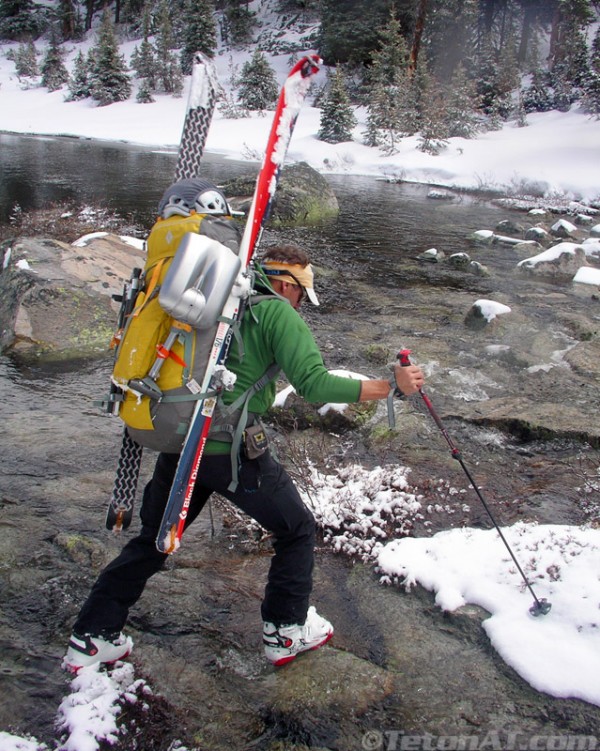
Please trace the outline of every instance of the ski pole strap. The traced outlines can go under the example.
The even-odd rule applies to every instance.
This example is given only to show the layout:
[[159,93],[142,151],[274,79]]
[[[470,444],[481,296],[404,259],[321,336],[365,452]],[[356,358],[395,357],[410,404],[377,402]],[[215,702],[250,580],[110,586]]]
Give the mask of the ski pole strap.
[[405,399],[406,396],[398,387],[393,373],[389,381],[390,385],[390,390],[386,400],[388,419],[388,424],[390,429],[394,429],[396,426],[395,413],[393,404],[394,398],[401,399]]

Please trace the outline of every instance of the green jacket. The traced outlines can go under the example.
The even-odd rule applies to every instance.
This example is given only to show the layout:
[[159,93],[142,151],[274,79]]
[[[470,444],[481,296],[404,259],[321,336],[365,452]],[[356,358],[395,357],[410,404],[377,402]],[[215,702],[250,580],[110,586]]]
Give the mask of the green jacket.
[[[237,378],[234,389],[223,394],[224,404],[231,404],[260,378],[273,363],[277,363],[298,394],[310,403],[351,403],[358,402],[361,384],[358,380],[331,375],[325,367],[321,354],[310,329],[295,309],[283,299],[266,299],[246,310],[240,326],[240,331],[244,353],[241,360],[237,341],[233,341],[227,361],[227,369],[236,374]],[[273,403],[276,392],[276,385],[273,381],[252,397],[249,403],[249,411],[262,416]],[[208,440],[205,453],[228,453],[232,446],[220,441]]]

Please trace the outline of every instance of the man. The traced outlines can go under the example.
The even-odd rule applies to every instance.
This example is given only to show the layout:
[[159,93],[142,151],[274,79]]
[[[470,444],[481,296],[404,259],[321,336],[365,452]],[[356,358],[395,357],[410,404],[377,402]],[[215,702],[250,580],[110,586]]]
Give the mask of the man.
[[[315,521],[284,468],[273,459],[266,447],[261,455],[251,459],[240,450],[238,466],[232,468],[231,445],[219,427],[218,415],[205,448],[185,527],[195,520],[213,491],[222,495],[272,533],[274,550],[261,609],[265,655],[274,665],[283,665],[304,651],[319,648],[333,636],[333,626],[309,606],[315,545]],[[297,312],[305,298],[319,305],[313,286],[313,272],[306,253],[293,245],[269,248],[260,263],[272,289],[269,295],[247,309],[240,326],[244,352],[241,358],[235,341],[226,365],[237,377],[233,392],[224,392],[223,402],[231,404],[276,362],[300,396],[312,402],[353,402],[387,398],[392,387],[409,396],[423,385],[423,374],[418,366],[395,367],[393,380],[361,380],[332,376],[325,368],[322,357],[309,328]],[[161,453],[158,457],[153,476],[144,491],[140,513],[142,530],[100,574],[78,616],[63,665],[72,672],[94,663],[111,663],[128,655],[134,643],[122,633],[130,607],[139,599],[148,579],[162,568],[167,556],[156,549],[155,540],[177,466],[178,455]],[[250,422],[264,414],[273,402],[276,387],[273,380],[257,392],[249,401]],[[235,490],[229,489],[236,470],[238,475]]]

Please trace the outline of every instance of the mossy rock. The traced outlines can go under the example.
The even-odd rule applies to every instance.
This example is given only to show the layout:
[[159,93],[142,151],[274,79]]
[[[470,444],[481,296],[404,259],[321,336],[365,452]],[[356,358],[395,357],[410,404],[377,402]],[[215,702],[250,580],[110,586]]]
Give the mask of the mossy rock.
[[[324,177],[305,162],[283,167],[268,223],[274,227],[312,226],[337,217],[339,213],[339,204],[332,189]],[[243,177],[225,183],[222,188],[234,207],[245,212],[249,207],[255,186],[255,177]]]

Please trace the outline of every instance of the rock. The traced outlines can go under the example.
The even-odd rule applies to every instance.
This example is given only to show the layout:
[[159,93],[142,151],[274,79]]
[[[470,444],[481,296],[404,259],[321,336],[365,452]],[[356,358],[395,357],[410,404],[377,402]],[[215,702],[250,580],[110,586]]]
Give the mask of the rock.
[[[362,402],[342,405],[320,404],[311,404],[298,396],[290,386],[290,390],[286,397],[284,406],[274,406],[269,412],[269,419],[284,428],[292,428],[298,430],[303,430],[314,428],[325,432],[342,433],[355,429],[365,424],[375,412],[377,407],[377,402]],[[279,405],[280,394],[276,403]]]
[[443,251],[439,251],[435,248],[431,248],[418,255],[418,260],[433,263],[437,263],[445,258],[445,255]]
[[599,261],[600,261],[600,238],[592,238],[590,237],[583,241],[582,245],[586,253],[586,257],[591,257]]
[[495,235],[493,231],[489,230],[478,230],[473,233],[470,237],[471,240],[479,244],[490,245],[495,242]]
[[[600,340],[596,338],[592,340],[580,342],[565,355],[565,359],[571,366],[574,372],[596,380],[600,379]],[[597,335],[597,330],[592,333]]]
[[580,267],[587,265],[586,254],[583,246],[570,242],[563,242],[544,251],[536,256],[520,261],[517,267],[520,271],[534,275],[554,277],[563,277],[571,279]]
[[[336,196],[324,177],[306,163],[300,163],[283,167],[269,222],[273,227],[290,226],[307,226],[317,224],[325,220],[336,217],[339,213],[339,206]],[[247,211],[255,185],[255,178],[247,177],[227,182],[222,187],[229,199],[234,208]]]
[[502,233],[506,233],[518,235],[524,235],[525,229],[521,224],[510,219],[501,221],[497,224],[495,228],[496,232]]
[[[576,407],[560,398],[553,401],[541,399],[537,401],[529,397],[513,396],[509,397],[493,397],[485,401],[474,404],[465,403],[462,407],[462,417],[477,422],[509,432],[527,442],[538,438],[561,437],[588,442],[594,447],[600,446],[600,427],[596,421]],[[582,358],[581,368],[592,367],[598,374],[598,367],[585,353]],[[568,356],[573,360],[576,356],[576,352],[579,347],[587,347],[590,343],[580,343]],[[593,355],[598,359],[598,349],[596,345]]]
[[469,272],[477,276],[484,277],[490,277],[491,274],[488,268],[479,262],[475,261],[471,261],[469,265]]
[[448,257],[447,262],[451,267],[460,270],[468,270],[471,263],[471,257],[466,253],[455,253]]
[[[598,319],[594,320],[582,315],[567,311],[559,313],[557,317],[568,330],[570,334],[580,341],[590,341],[600,335],[600,323]],[[566,357],[568,361],[569,352]]]
[[535,226],[527,229],[525,233],[525,240],[532,240],[540,242],[544,241],[548,239],[549,235],[548,231],[544,228],[539,226]]
[[591,227],[590,232],[591,237],[595,237],[600,238],[600,224],[598,224]]
[[284,675],[281,670],[273,674],[267,683],[271,687],[270,696],[271,710],[288,717],[296,715],[299,710],[305,715],[307,707],[310,712],[321,714],[329,708],[334,708],[343,715],[350,711],[361,715],[371,706],[384,700],[394,690],[394,680],[391,673],[365,660],[346,652],[326,647],[319,652],[319,659],[307,660],[298,660],[288,666]]
[[594,220],[592,216],[585,214],[580,214],[575,215],[574,220],[575,224],[581,226],[591,226]]
[[512,312],[510,308],[504,304],[489,300],[477,300],[468,312],[465,318],[464,322],[467,327],[473,330],[482,330],[486,327],[499,316]]
[[5,264],[0,274],[0,351],[13,350],[59,358],[90,355],[107,349],[113,334],[118,306],[112,299],[112,294],[121,294],[124,281],[129,278],[132,267],[144,265],[144,253],[115,235],[94,236],[84,248],[54,240],[39,238],[19,238],[5,254]]
[[534,240],[528,240],[519,242],[512,247],[516,252],[523,251],[530,253],[533,251],[540,250],[540,251],[544,248],[540,243]]
[[564,219],[559,219],[551,228],[551,232],[554,236],[562,238],[571,238],[577,236],[577,227],[570,222]]
[[536,241],[526,240],[522,239],[504,235],[495,235],[494,241],[504,245],[515,246],[526,245],[528,244],[537,245]]
[[438,200],[453,200],[457,197],[449,191],[441,190],[437,189],[433,189],[428,192],[427,197],[431,199]]

